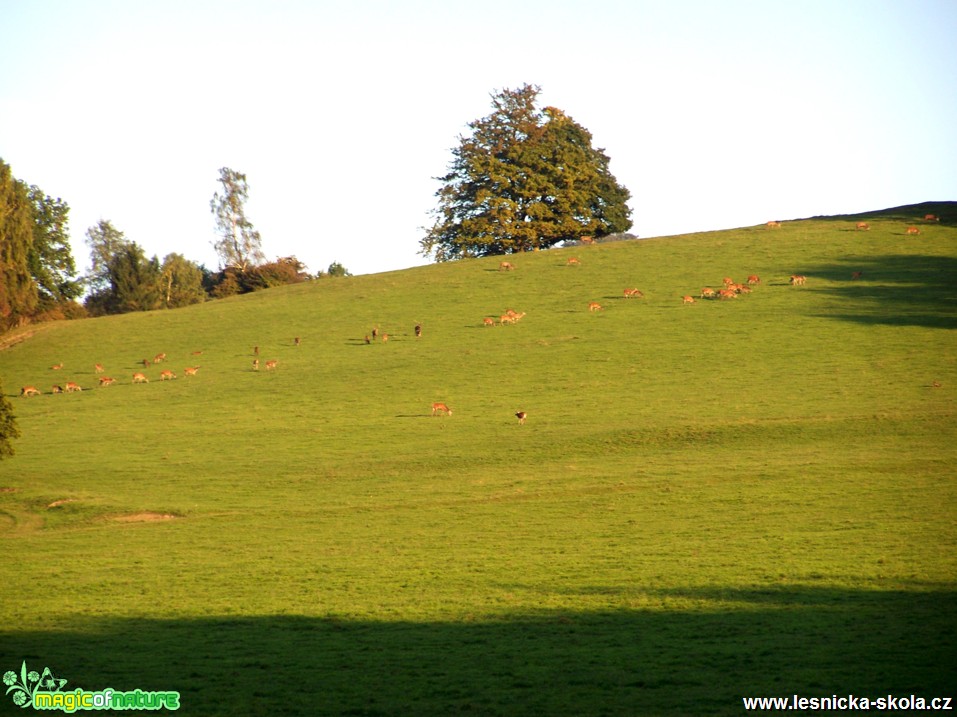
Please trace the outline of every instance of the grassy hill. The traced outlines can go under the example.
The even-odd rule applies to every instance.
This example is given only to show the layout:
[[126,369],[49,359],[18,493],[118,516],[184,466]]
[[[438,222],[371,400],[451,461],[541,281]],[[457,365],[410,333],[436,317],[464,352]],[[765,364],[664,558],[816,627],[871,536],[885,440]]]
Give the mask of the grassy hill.
[[[498,260],[478,260],[292,286],[182,309],[28,327],[0,339],[0,378],[23,430],[14,459],[0,463],[0,581],[0,671],[49,667],[73,688],[179,690],[185,714],[543,715],[738,714],[743,696],[942,695],[954,693],[957,557],[955,450],[957,371],[957,202],[868,213],[869,231],[855,230],[856,217],[824,217],[735,230],[516,255],[514,271],[499,271]],[[754,273],[762,278],[749,296],[684,304],[681,298]],[[254,345],[277,369],[253,371]],[[83,385],[82,393],[52,395],[52,383]],[[509,308],[527,314],[512,326],[496,321]],[[162,352],[168,361],[144,370],[139,361]],[[430,416],[436,400],[452,407],[452,417]],[[99,389],[96,362],[117,382]],[[23,385],[35,385],[43,396],[15,398]],[[645,298],[623,298],[625,287],[640,287]],[[389,340],[364,341],[375,325]],[[136,370],[147,374],[149,384],[131,384]],[[808,276],[804,287],[788,284],[795,273]],[[160,382],[164,367],[179,378]]]

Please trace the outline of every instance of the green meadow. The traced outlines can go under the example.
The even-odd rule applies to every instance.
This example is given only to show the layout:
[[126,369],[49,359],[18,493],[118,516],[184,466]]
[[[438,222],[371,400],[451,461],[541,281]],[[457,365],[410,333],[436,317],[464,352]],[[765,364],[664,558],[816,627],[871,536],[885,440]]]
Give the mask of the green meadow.
[[[568,248],[508,257],[515,270],[499,271],[499,259],[472,260],[284,287],[180,309],[29,326],[0,337],[0,379],[22,430],[14,458],[0,462],[0,671],[49,668],[72,689],[177,690],[186,715],[740,715],[743,696],[949,696],[957,690],[957,203],[950,202],[866,214],[871,230],[856,231],[857,216],[816,218],[734,230]],[[684,304],[681,297],[753,274],[762,278],[749,295]],[[84,391],[54,396],[51,385],[78,382]],[[498,325],[507,308],[526,314],[514,325]],[[95,362],[117,383],[98,388]],[[432,402],[448,403],[452,416],[431,416]],[[144,369],[140,361],[162,352],[167,361]],[[641,288],[644,298],[623,298],[627,287]],[[791,274],[807,275],[806,286],[789,285]],[[922,222],[925,211],[942,215],[941,223]],[[373,327],[390,336],[366,343]],[[18,397],[27,384],[43,395]],[[1,696],[3,715],[18,709]]]

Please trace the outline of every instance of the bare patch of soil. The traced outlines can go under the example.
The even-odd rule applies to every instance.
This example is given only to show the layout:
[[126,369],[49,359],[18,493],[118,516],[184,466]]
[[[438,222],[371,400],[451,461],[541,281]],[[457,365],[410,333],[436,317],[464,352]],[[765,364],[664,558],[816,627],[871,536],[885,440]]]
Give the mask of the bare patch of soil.
[[117,522],[129,523],[138,522],[147,522],[171,520],[179,517],[172,514],[166,514],[150,512],[142,512],[139,513],[113,517],[113,520]]

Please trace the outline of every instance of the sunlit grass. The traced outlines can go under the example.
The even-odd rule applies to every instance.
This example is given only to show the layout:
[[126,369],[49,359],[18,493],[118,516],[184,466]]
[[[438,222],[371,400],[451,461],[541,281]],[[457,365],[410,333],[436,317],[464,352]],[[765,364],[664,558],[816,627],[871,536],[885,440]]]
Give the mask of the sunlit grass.
[[[871,219],[871,232],[850,231],[854,222],[818,221],[519,255],[511,273],[486,259],[301,285],[184,309],[51,325],[0,353],[0,374],[23,431],[15,459],[0,464],[0,535],[8,557],[2,564],[3,670],[27,660],[50,664],[77,686],[182,690],[185,714],[651,714],[738,713],[742,694],[943,693],[952,687],[955,570],[954,389],[957,383],[954,228],[928,225],[918,240],[901,241],[901,221]],[[749,297],[682,305],[681,296],[753,273],[763,280]],[[130,385],[138,361],[162,351],[179,378]],[[49,396],[49,384],[70,379],[90,389],[79,395]],[[527,314],[515,326],[483,326],[509,307]],[[253,347],[280,364],[275,372],[252,371]],[[97,389],[93,363],[102,362],[119,385]],[[114,519],[143,512],[175,518],[125,524]],[[30,400],[11,397],[24,384],[35,384],[47,394]],[[430,417],[433,400],[450,404],[453,417]],[[389,342],[364,343],[373,326],[390,335]],[[807,274],[807,287],[788,286],[791,273]],[[642,288],[644,299],[623,299],[625,287]],[[202,366],[196,377],[182,377],[186,365]]]

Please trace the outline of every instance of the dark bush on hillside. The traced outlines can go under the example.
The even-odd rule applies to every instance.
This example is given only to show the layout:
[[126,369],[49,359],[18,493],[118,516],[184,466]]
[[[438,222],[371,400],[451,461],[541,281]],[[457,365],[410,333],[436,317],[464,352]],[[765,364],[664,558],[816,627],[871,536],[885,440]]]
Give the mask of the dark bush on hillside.
[[310,278],[305,266],[294,256],[276,259],[278,260],[253,267],[248,267],[244,272],[232,267],[227,268],[222,271],[206,275],[204,282],[210,294],[215,298],[220,298],[290,284],[300,283]]

